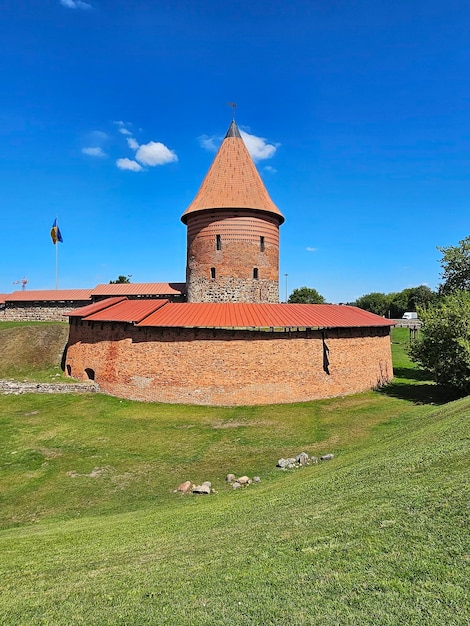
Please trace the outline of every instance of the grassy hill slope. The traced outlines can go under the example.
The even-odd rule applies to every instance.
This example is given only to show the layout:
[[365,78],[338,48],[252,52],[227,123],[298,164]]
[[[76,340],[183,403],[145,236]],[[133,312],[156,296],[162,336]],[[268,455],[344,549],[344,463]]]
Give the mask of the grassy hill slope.
[[[469,589],[469,485],[470,397],[437,406],[429,402],[443,402],[443,395],[408,362],[401,343],[393,346],[401,377],[383,391],[296,405],[220,408],[142,404],[99,395],[0,396],[0,624],[108,625],[153,624],[189,625],[347,625],[466,625],[470,620]],[[275,468],[277,459],[304,451],[310,454],[335,453],[333,461],[285,472]],[[172,491],[185,478],[197,482],[211,480],[218,493],[207,496],[180,496]],[[235,492],[224,481],[226,472],[261,476],[261,483]]]
[[36,323],[0,322],[0,378],[10,378],[30,380],[41,382],[49,382],[53,379],[62,376],[60,365],[63,353],[66,345],[68,334],[68,324],[59,322],[40,322]]
[[[133,512],[46,522],[0,532],[2,594],[0,608],[3,624],[313,624],[467,624],[469,616],[468,454],[470,399],[465,399],[417,416],[411,414],[376,425],[363,444],[343,449],[334,461],[272,476],[257,486],[235,492],[227,489],[208,497],[176,496],[161,507],[157,501]],[[89,485],[89,496],[93,498],[94,486]]]

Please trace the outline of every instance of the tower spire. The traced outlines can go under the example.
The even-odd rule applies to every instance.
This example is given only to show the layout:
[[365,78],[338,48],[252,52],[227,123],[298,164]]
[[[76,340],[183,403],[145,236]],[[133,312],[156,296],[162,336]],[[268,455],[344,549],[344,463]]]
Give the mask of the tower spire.
[[232,107],[232,122],[236,121],[235,120],[235,112],[236,106],[237,106],[235,102],[227,102],[227,105],[231,107]]

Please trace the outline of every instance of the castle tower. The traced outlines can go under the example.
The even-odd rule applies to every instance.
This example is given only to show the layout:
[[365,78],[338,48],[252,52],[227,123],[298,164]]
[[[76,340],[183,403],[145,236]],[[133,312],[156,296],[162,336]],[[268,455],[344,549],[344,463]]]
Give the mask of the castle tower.
[[220,302],[279,303],[279,227],[284,221],[284,217],[271,199],[248,152],[235,121],[232,122],[211,166],[195,198],[180,219],[187,225],[187,259],[186,278],[188,302]]

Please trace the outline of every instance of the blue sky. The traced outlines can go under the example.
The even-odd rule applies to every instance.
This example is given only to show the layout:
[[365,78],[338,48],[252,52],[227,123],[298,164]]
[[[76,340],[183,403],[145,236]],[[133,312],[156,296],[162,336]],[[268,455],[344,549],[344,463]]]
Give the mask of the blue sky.
[[0,180],[1,232],[0,292],[8,293],[20,287],[12,283],[26,276],[29,290],[55,288],[55,248],[48,233],[57,214],[64,242],[59,245],[59,288],[86,288],[128,274],[133,282],[185,281],[186,230],[179,218],[195,195],[231,120],[230,100],[237,103],[236,118],[271,196],[287,219],[281,230],[280,283],[281,299],[294,288],[305,285],[316,288],[329,302],[346,302],[373,291],[391,292],[422,284],[437,287],[441,270],[438,246],[455,245],[469,234],[470,160],[470,3],[458,0],[307,0],[303,1],[225,0],[5,0],[0,9]]

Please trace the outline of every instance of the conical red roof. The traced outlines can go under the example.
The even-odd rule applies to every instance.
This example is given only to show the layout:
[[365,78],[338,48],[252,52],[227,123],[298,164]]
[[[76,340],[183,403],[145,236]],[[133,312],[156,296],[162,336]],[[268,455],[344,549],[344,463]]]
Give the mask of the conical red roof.
[[188,215],[201,211],[218,208],[244,208],[268,212],[277,216],[280,224],[284,222],[284,217],[271,199],[245,145],[235,121],[232,121],[228,131],[206,176],[195,198],[181,217],[182,221],[186,224]]

